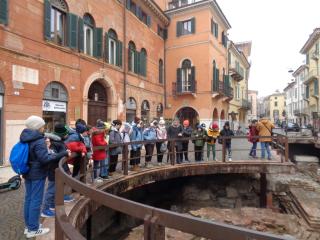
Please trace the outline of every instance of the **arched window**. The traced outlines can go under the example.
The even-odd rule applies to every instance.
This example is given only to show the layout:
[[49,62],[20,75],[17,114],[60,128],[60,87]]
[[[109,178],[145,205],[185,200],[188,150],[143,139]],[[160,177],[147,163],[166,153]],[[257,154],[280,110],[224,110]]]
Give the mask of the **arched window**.
[[60,45],[65,45],[66,43],[66,14],[68,11],[68,7],[65,1],[63,0],[48,0],[44,2],[46,3],[45,4],[46,29],[45,32],[46,38],[51,38],[48,40],[50,40]]
[[135,44],[131,41],[129,42],[128,51],[128,70],[132,72],[137,72],[136,59],[136,48]]
[[157,111],[157,116],[158,118],[163,117],[163,107],[162,103],[159,103],[157,106],[156,113]]
[[93,54],[93,38],[95,23],[93,18],[90,14],[86,13],[83,18],[84,26],[83,25],[84,31],[84,53],[89,55],[92,56]]
[[115,65],[116,65],[117,53],[117,46],[118,38],[116,32],[112,29],[111,28],[108,32],[108,50],[109,48],[108,55],[109,63]]
[[53,100],[67,102],[68,100],[68,95],[67,91],[64,86],[60,83],[56,82],[51,82],[46,86],[44,94],[44,99],[49,100]]
[[163,82],[163,76],[164,74],[163,69],[164,71],[163,66],[163,62],[161,58],[159,61],[159,83],[162,84],[163,84],[164,80]]
[[183,61],[181,67],[181,86],[182,92],[192,92],[193,88],[192,87],[194,79],[194,73],[192,69],[191,62],[189,59],[187,59]]
[[147,76],[146,75],[147,69],[146,71],[147,65],[147,53],[145,49],[143,48],[142,47],[140,54],[140,69],[139,73],[143,76]]

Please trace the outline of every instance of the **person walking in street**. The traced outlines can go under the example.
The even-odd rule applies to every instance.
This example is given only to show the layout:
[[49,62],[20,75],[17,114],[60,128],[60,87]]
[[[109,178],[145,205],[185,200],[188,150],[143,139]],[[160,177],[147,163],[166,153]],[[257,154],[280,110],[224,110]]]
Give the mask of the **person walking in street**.
[[[165,125],[165,121],[162,117],[162,119],[160,119],[158,127],[156,128],[157,138],[159,140],[163,140],[167,139],[167,131]],[[162,164],[163,157],[165,150],[166,152],[167,146],[166,142],[158,142],[156,143],[157,155],[157,161],[159,165],[163,165]]]
[[257,124],[256,123],[256,128],[259,134],[259,137],[264,137],[259,139],[259,140],[261,147],[261,159],[265,159],[265,151],[267,151],[268,159],[269,160],[271,160],[271,155],[270,144],[272,141],[272,130],[275,126],[271,122],[271,121],[266,118],[261,118]]
[[[143,135],[143,139],[147,141],[154,140],[158,139],[157,138],[157,134],[156,129],[158,127],[158,123],[155,119],[153,122],[151,122],[150,126],[144,130]],[[145,167],[150,167],[153,153],[154,149],[154,143],[148,143],[146,144],[145,145],[146,154],[145,159]]]
[[199,124],[196,125],[196,129],[197,130],[193,131],[192,137],[196,138],[198,138],[191,141],[194,143],[195,161],[203,161],[203,150],[205,143],[205,138],[206,136],[205,129]]
[[[108,171],[107,154],[105,149],[101,149],[97,150],[93,150],[92,158],[93,162],[93,179],[95,183],[101,183],[103,180],[108,179]],[[98,120],[96,125],[97,126],[92,129],[92,144],[93,148],[96,147],[106,147],[107,143],[105,139],[105,127],[104,123],[100,120]]]
[[31,238],[46,234],[50,231],[50,229],[41,227],[39,221],[40,219],[41,203],[42,205],[45,186],[45,182],[48,175],[48,164],[53,161],[59,161],[63,156],[68,156],[69,152],[68,151],[64,151],[58,154],[49,152],[44,137],[44,131],[45,121],[41,117],[35,116],[30,116],[25,123],[26,128],[22,132],[20,136],[20,141],[23,143],[27,143],[29,147],[29,155],[28,159],[29,171],[22,176],[25,180],[25,194],[24,209],[25,233],[27,238]]
[[249,156],[253,158],[257,158],[256,152],[257,146],[257,144],[259,140],[257,137],[259,136],[259,133],[256,127],[257,123],[257,120],[252,120],[252,121],[249,127],[249,132],[248,139],[252,144],[251,150],[250,151]]
[[[49,218],[55,216],[55,171],[57,167],[58,169],[58,164],[60,159],[57,159],[57,161],[51,161],[48,165],[48,180],[47,189],[44,196],[44,200],[42,209],[41,216]],[[59,154],[63,153],[68,152],[68,157],[72,153],[67,149],[64,143],[65,138],[68,136],[68,130],[63,123],[57,123],[54,127],[54,133],[45,133],[46,142],[49,154]]]
[[[140,162],[141,156],[141,150],[142,144],[140,143],[138,144],[132,143],[131,147],[130,156],[130,164],[132,167],[131,171],[138,171],[139,169]],[[131,142],[139,141],[143,141],[143,123],[140,118],[137,117],[136,116],[132,125],[132,132],[130,136],[130,138]]]
[[[109,139],[109,143],[110,145],[114,144],[118,144],[122,143],[122,140],[121,135],[119,131],[122,125],[122,121],[120,120],[114,120],[112,123],[111,132],[110,130]],[[110,160],[109,171],[109,175],[112,176],[116,169],[116,168],[118,161],[118,155],[121,154],[122,154],[122,147],[120,146],[116,147],[114,147],[110,148]]]
[[215,147],[216,141],[220,134],[218,125],[216,123],[212,123],[208,130],[206,131],[207,149],[207,161],[209,161],[210,157],[210,153],[212,150],[213,160],[216,161],[216,154]]
[[[193,131],[190,125],[189,120],[188,121],[187,119],[183,121],[182,133],[182,137],[185,138],[190,138],[192,134],[192,130]],[[185,140],[183,141],[182,142],[182,152],[180,156],[181,160],[182,162],[183,160],[183,155],[185,161],[189,162],[188,154],[188,150],[189,140]]]
[[[227,137],[227,139],[225,139],[225,145],[228,156],[228,160],[231,161],[232,161],[232,157],[231,142],[231,137],[235,135],[234,134],[232,130],[230,129],[230,125],[229,121],[226,121],[224,125],[223,130],[220,132],[220,136],[223,137]],[[222,139],[220,139],[219,143],[223,143]]]
[[[175,118],[172,123],[172,124],[168,129],[167,133],[169,140],[172,139],[174,139],[181,138],[183,134],[183,130],[180,124],[180,122],[178,118]],[[176,163],[178,164],[182,163],[181,155],[182,147],[182,142],[178,140],[176,140],[174,146],[171,146],[171,142],[170,141],[168,147],[169,151],[173,151],[171,149],[172,147],[175,148],[176,156]],[[171,152],[167,155],[173,157],[172,154],[172,152]]]

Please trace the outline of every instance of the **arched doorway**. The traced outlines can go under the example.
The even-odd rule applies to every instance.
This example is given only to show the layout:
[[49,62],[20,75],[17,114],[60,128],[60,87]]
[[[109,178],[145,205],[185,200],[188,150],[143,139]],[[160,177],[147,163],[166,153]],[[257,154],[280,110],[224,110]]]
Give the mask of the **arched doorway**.
[[214,108],[213,115],[213,121],[218,121],[219,120],[219,116],[217,108]]
[[3,115],[4,97],[4,86],[1,80],[0,81],[0,165],[3,165],[3,140],[4,136],[3,131],[4,133],[3,122]]
[[157,118],[163,117],[163,107],[162,103],[159,103],[157,106],[156,110],[157,114]]
[[148,101],[146,100],[145,99],[142,103],[141,108],[141,117],[142,121],[146,122],[144,123],[149,123],[150,119],[150,106]]
[[225,120],[225,114],[224,110],[222,110],[220,115],[220,119],[223,120]]
[[126,103],[126,121],[130,123],[133,121],[134,121],[134,119],[136,115],[136,111],[137,107],[136,101],[133,97],[129,97],[128,101]]
[[107,120],[107,107],[108,103],[107,98],[107,92],[105,87],[98,81],[94,81],[91,85],[89,89],[88,96],[88,124],[92,126],[95,126],[98,119],[105,121]]
[[43,118],[46,122],[45,129],[48,132],[52,132],[54,128],[54,126],[57,122],[66,124],[67,116],[67,112],[68,94],[66,89],[61,83],[55,82],[50,82],[46,87],[44,93],[43,101],[42,106],[43,114]]
[[196,124],[199,123],[199,116],[198,114],[193,108],[189,107],[183,107],[185,108],[181,108],[176,114],[176,117],[180,120],[181,124],[185,119],[189,120],[190,124],[190,126],[195,127]]

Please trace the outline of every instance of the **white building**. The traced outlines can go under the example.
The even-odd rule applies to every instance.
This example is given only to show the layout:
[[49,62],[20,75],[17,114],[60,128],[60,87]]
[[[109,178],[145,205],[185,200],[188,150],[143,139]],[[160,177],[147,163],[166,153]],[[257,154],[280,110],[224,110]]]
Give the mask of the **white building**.
[[295,80],[288,84],[288,85],[284,90],[285,95],[286,99],[286,110],[285,108],[286,114],[286,118],[287,122],[297,123],[297,118],[294,113],[298,107],[298,87],[296,82]]

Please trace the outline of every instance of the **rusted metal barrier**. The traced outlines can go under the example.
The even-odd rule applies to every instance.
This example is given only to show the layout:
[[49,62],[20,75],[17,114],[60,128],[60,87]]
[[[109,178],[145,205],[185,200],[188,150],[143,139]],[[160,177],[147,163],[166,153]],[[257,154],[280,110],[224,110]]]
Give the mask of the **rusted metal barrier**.
[[[138,219],[144,221],[144,240],[165,240],[165,228],[170,228],[178,230],[198,236],[210,239],[221,240],[229,239],[236,240],[288,240],[293,238],[260,232],[244,228],[226,224],[214,222],[170,211],[153,207],[126,199],[100,190],[89,186],[82,181],[76,179],[65,173],[62,166],[68,160],[64,157],[59,163],[59,168],[56,169],[56,194],[55,198],[56,206],[55,229],[55,239],[59,240],[62,239],[78,240],[85,239],[69,221],[65,211],[64,202],[64,186],[70,187],[77,192],[87,198],[91,199],[99,204]],[[123,143],[125,144],[111,145],[100,149],[106,149],[118,146],[123,146],[123,155],[122,162],[124,175],[128,175],[128,165],[129,161],[128,154],[128,145],[133,143]],[[282,149],[285,155],[285,161],[288,161],[288,156],[285,151],[288,151],[288,140],[277,136],[272,138],[276,146]],[[175,164],[175,142],[178,139],[172,139],[169,153],[171,166]],[[222,137],[222,156],[223,162],[225,162],[226,150],[226,141],[229,137]],[[231,138],[234,139],[248,138],[245,136],[237,136]],[[135,144],[140,143],[145,144],[151,141],[144,141],[142,142],[132,142]],[[189,140],[194,140],[198,138],[185,138]],[[153,142],[162,142],[167,140],[158,140]]]

